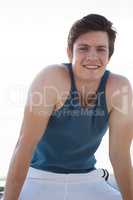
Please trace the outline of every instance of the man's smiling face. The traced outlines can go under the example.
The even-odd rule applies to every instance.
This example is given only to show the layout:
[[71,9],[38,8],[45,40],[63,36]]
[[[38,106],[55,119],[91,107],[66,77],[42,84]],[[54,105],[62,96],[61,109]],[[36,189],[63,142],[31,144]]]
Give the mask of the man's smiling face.
[[90,31],[92,32],[88,32],[79,36],[74,43],[73,47],[73,51],[72,52],[69,48],[68,51],[68,56],[71,63],[72,63],[74,72],[76,77],[80,79],[87,80],[92,80],[99,79],[103,74],[108,63],[109,59],[109,41],[107,33],[102,31]]

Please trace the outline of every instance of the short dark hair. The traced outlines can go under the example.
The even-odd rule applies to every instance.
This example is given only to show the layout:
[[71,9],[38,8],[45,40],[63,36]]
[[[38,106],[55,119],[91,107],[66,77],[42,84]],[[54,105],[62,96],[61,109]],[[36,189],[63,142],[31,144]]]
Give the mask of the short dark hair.
[[114,29],[112,25],[113,25],[113,23],[103,16],[98,14],[89,14],[78,20],[73,24],[69,32],[68,37],[68,47],[72,52],[73,50],[73,46],[75,41],[79,36],[88,32],[95,31],[102,31],[107,32],[109,40],[109,58],[111,57],[114,51],[114,45],[116,37],[116,33],[118,33]]

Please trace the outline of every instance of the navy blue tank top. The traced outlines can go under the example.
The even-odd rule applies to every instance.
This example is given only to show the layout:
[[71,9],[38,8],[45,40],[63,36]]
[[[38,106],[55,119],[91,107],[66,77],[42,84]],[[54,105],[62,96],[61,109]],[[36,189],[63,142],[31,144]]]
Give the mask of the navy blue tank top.
[[71,81],[71,89],[67,99],[62,107],[60,108],[52,114],[49,120],[47,128],[36,148],[33,155],[30,165],[31,167],[47,171],[58,173],[83,173],[88,172],[95,169],[96,160],[94,155],[108,127],[108,122],[109,114],[107,108],[105,92],[105,88],[107,80],[111,71],[107,70],[106,69],[100,81],[99,87],[96,92],[95,101],[96,99],[94,106],[85,107],[81,106],[75,82],[71,62],[66,64],[69,70]]

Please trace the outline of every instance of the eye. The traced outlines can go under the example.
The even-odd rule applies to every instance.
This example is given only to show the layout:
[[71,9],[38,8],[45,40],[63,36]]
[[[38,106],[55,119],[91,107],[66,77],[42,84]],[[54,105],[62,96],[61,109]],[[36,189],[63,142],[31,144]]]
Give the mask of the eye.
[[88,51],[88,47],[79,47],[79,50],[82,51]]
[[101,48],[99,49],[97,49],[97,51],[102,52],[106,52],[107,50],[108,49]]

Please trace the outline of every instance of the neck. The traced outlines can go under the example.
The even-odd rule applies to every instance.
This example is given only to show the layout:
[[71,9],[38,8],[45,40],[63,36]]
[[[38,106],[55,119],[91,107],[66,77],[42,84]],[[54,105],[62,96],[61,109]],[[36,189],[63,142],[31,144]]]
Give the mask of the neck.
[[91,80],[81,79],[77,77],[73,77],[75,78],[75,82],[76,86],[79,91],[83,90],[86,91],[86,90],[89,91],[93,92],[96,91],[99,85],[100,81],[100,79],[95,80]]

